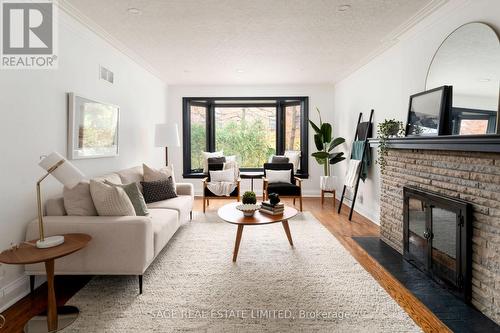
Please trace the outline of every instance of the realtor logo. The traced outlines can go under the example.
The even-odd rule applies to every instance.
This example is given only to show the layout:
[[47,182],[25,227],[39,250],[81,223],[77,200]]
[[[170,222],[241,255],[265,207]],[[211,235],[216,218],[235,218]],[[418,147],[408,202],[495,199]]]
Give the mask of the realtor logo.
[[56,68],[57,62],[57,57],[55,54],[55,44],[56,40],[55,35],[55,11],[53,1],[41,0],[36,1],[10,0],[1,0],[2,33],[1,58],[1,67],[4,69],[12,68],[17,69],[21,68],[26,69],[45,69]]

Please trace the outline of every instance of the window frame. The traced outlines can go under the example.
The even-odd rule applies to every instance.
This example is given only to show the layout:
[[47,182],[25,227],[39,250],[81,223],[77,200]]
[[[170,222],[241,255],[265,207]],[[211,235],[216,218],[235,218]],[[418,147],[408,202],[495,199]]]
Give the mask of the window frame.
[[[206,107],[206,144],[205,151],[215,152],[216,131],[215,126],[215,107],[276,107],[276,155],[284,155],[286,141],[285,134],[286,134],[285,107],[292,105],[301,105],[300,129],[301,158],[300,169],[297,171],[296,176],[304,179],[309,177],[308,170],[308,120],[309,96],[287,96],[285,97],[183,97],[183,132],[182,136],[183,144],[183,178],[203,178],[207,175],[202,172],[193,172],[191,165],[191,105]],[[259,168],[240,168],[241,171],[263,171],[263,167]],[[251,101],[264,101],[262,102],[251,103]]]

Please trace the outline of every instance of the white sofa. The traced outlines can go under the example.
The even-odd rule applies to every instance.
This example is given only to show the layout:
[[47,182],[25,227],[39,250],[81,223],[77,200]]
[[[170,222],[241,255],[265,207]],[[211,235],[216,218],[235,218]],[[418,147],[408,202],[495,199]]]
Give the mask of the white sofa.
[[[142,275],[182,224],[190,220],[194,199],[194,192],[192,184],[182,183],[177,183],[176,188],[178,197],[154,203],[148,204],[149,216],[121,216],[117,217],[101,216],[67,216],[65,211],[63,198],[51,199],[46,202],[46,215],[44,219],[44,228],[46,236],[70,233],[87,233],[93,238],[87,247],[69,256],[57,259],[55,263],[55,274],[62,275],[137,275],[139,279],[139,290],[142,294]],[[114,183],[127,183],[143,180],[142,167],[135,167],[104,176],[98,179],[106,179]],[[31,288],[34,288],[34,275],[45,275],[45,269],[43,264],[26,265],[25,272],[30,276]],[[26,239],[37,239],[39,235],[38,223],[36,219],[27,226]]]

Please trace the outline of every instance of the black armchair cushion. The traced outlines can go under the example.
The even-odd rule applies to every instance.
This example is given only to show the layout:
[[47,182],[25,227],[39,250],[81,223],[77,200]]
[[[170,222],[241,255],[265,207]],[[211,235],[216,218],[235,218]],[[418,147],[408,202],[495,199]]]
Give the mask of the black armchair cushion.
[[295,185],[294,174],[294,167],[292,163],[265,163],[264,166],[264,175],[266,178],[266,170],[291,170],[290,177],[290,182]]
[[[219,197],[221,196],[217,196],[211,192],[208,188],[205,187],[204,189],[204,193],[205,197]],[[234,192],[231,192],[230,197],[237,197],[238,195],[238,188],[234,188],[236,189],[232,191]]]
[[276,193],[282,196],[300,196],[301,194],[301,189],[298,185],[286,183],[269,183],[267,189],[267,193]]
[[222,163],[209,163],[208,166],[208,172],[207,177],[208,175],[208,180],[210,183],[210,171],[216,171],[223,170],[224,164]]

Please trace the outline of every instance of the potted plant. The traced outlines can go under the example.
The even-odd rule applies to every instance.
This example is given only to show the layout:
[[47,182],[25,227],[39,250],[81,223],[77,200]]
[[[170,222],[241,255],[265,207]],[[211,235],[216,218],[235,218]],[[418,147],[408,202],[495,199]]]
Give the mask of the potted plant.
[[345,159],[343,152],[332,152],[336,147],[345,142],[345,139],[341,137],[335,138],[332,135],[332,126],[330,123],[322,122],[320,110],[316,107],[319,117],[319,126],[309,119],[309,122],[315,132],[314,137],[315,145],[318,151],[311,154],[321,166],[323,164],[324,172],[324,176],[321,176],[320,181],[321,190],[332,191],[334,188],[334,177],[331,176],[330,165],[338,163]]
[[384,173],[387,164],[385,158],[388,153],[388,144],[387,139],[393,137],[403,137],[405,133],[403,122],[392,119],[385,119],[382,123],[378,124],[377,135],[379,139],[378,152],[377,162],[380,166],[381,172]]
[[248,191],[243,194],[242,199],[242,204],[237,206],[236,208],[241,211],[243,212],[244,216],[249,217],[253,216],[256,210],[260,209],[260,205],[257,205],[256,202],[257,202],[255,193],[250,191]]

